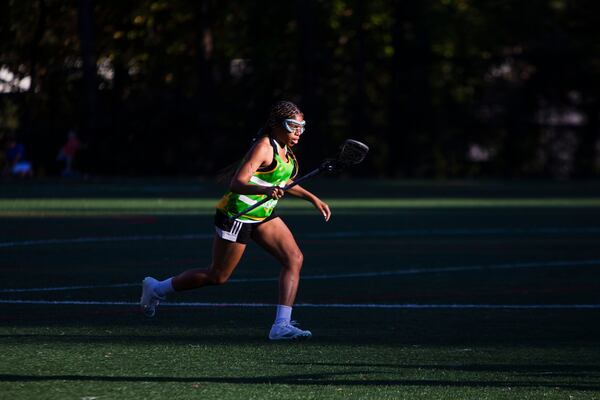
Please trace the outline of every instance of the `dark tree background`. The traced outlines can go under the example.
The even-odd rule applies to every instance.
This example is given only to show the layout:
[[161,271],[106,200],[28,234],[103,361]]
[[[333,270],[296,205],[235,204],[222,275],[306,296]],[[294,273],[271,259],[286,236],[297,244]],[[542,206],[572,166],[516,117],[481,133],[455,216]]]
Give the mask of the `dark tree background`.
[[69,129],[76,129],[87,146],[77,161],[78,168],[92,174],[149,175],[209,175],[242,156],[275,100],[291,99],[304,109],[308,128],[298,149],[305,167],[311,167],[334,150],[345,137],[366,140],[373,148],[368,167],[359,169],[365,175],[396,177],[591,177],[600,175],[600,4],[593,0],[487,0],[340,0],[250,1],[236,0],[106,1],[6,0],[0,3],[0,141],[14,135],[25,145],[38,175],[58,174],[57,153]]

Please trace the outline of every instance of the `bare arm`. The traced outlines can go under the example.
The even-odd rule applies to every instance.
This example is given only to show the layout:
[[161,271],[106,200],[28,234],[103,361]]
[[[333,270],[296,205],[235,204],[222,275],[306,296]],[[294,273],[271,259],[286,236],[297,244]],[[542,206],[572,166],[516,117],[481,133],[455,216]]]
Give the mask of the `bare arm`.
[[[331,212],[328,205],[311,192],[305,189],[299,185],[297,185],[287,190],[288,193],[296,197],[304,199],[311,202],[320,212],[324,216],[325,222],[329,220],[331,216]],[[293,182],[291,179],[288,183],[289,184]]]
[[273,149],[267,141],[261,140],[255,144],[246,156],[230,182],[230,191],[240,194],[263,194],[278,199],[282,197],[284,193],[282,189],[277,187],[267,187],[248,184],[253,174],[262,166],[270,164],[273,158]]

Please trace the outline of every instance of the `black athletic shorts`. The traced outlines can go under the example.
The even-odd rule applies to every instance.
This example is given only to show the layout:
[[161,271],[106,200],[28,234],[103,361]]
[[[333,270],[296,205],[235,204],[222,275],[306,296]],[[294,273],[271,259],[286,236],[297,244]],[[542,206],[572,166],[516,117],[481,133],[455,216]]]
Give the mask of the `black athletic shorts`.
[[218,237],[228,241],[239,243],[246,244],[251,236],[253,230],[259,225],[278,217],[274,212],[267,218],[259,222],[241,222],[237,220],[230,222],[227,216],[221,212],[217,210],[214,217],[215,230]]

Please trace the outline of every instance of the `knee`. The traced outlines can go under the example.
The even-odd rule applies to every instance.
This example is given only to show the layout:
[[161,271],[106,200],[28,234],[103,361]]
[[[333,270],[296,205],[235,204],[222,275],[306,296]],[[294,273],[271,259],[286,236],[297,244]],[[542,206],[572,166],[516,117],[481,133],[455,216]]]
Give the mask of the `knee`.
[[304,258],[303,254],[299,249],[297,250],[292,252],[287,255],[286,266],[289,268],[299,271],[302,267],[303,262]]

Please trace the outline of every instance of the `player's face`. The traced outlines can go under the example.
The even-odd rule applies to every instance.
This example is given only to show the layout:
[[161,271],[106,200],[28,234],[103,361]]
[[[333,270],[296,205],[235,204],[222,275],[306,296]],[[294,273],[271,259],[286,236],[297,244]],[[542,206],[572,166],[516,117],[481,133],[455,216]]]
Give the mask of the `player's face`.
[[304,128],[306,123],[301,115],[297,114],[292,118],[287,119],[283,122],[285,130],[287,134],[287,145],[291,147],[296,145],[299,141],[300,137],[304,131]]

